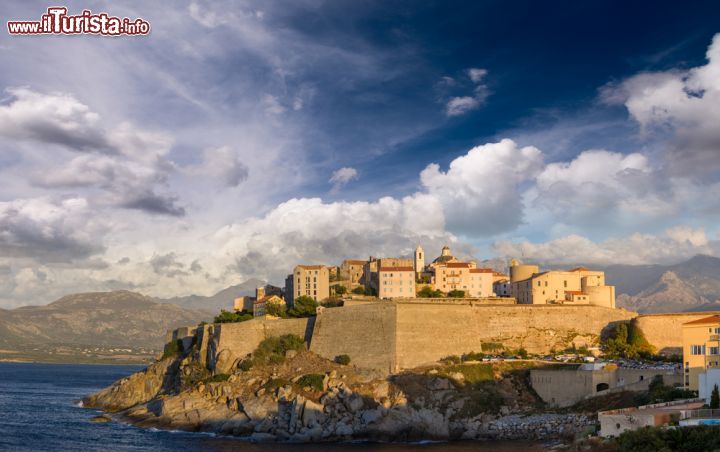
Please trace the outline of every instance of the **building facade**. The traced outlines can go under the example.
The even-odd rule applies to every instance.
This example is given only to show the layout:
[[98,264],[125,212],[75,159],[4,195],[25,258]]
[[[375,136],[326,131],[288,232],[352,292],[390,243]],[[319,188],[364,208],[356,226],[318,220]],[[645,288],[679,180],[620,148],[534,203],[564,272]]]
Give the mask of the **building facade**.
[[493,293],[493,270],[489,269],[477,269],[474,262],[467,263],[459,262],[449,262],[451,263],[440,264],[435,266],[435,274],[433,280],[433,285],[434,289],[447,293],[454,290],[464,291],[466,296],[471,297],[490,297]]
[[344,260],[339,267],[339,276],[340,280],[348,282],[351,286],[362,283],[364,268],[365,264],[369,261],[361,260]]
[[565,271],[550,271],[540,272],[539,267],[532,265],[523,265],[513,259],[510,268],[510,294],[517,299],[518,304],[587,304],[615,308],[615,286],[605,285],[604,272],[590,270],[580,267]]
[[683,324],[682,330],[683,344],[683,366],[685,378],[684,383],[686,388],[693,390],[699,390],[699,378],[709,370],[720,368],[720,315],[713,315],[708,317]]
[[294,268],[293,274],[286,278],[286,299],[288,299],[288,304],[291,308],[296,299],[301,296],[308,296],[318,301],[326,299],[330,296],[329,268],[323,265],[299,265]]
[[381,299],[404,298],[414,298],[416,295],[415,274],[415,270],[413,266],[395,267],[387,266],[389,267],[379,267],[378,274],[378,297]]

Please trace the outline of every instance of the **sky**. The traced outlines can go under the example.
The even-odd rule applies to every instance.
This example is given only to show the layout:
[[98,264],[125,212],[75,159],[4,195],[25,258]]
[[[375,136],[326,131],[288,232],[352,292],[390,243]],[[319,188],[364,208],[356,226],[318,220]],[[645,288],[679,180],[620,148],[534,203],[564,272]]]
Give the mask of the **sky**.
[[[151,22],[149,36],[13,36],[0,32],[0,308],[48,303],[68,293],[128,289],[154,296],[207,295],[255,276],[279,284],[296,263],[339,264],[343,259],[376,256],[409,256],[419,243],[433,257],[447,243],[458,257],[475,260],[516,258],[551,265],[668,264],[700,254],[720,256],[720,6],[715,2],[693,2],[693,8],[672,2],[394,1],[100,1],[64,2],[72,15],[87,9]],[[2,20],[36,20],[52,5],[33,1],[4,1],[0,6]]]

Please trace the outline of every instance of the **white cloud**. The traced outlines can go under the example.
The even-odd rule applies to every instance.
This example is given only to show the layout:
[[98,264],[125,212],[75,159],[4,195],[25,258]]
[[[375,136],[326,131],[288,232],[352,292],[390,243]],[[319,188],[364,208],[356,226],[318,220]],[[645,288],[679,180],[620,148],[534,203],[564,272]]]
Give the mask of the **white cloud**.
[[478,108],[481,104],[479,100],[474,97],[466,96],[460,97],[455,97],[449,100],[446,105],[446,114],[449,116],[459,116]]
[[547,264],[584,264],[609,265],[621,263],[628,264],[651,264],[674,263],[687,259],[697,254],[717,254],[720,244],[708,241],[703,229],[694,229],[687,226],[679,226],[667,230],[663,235],[657,235],[636,233],[626,237],[609,239],[598,243],[579,235],[569,235],[542,243],[499,241],[493,245],[493,251],[499,256],[507,258],[518,257],[529,261]]
[[487,70],[485,69],[475,68],[471,68],[467,70],[469,78],[470,78],[473,83],[480,83],[487,74]]
[[351,167],[343,167],[333,172],[329,182],[333,184],[332,191],[336,193],[343,187],[349,183],[349,182],[358,178],[358,173],[356,169]]
[[421,182],[427,193],[437,198],[442,206],[449,229],[472,237],[482,237],[513,229],[521,223],[523,218],[522,184],[532,181],[543,167],[541,151],[533,147],[519,147],[511,140],[505,139],[497,143],[491,143],[473,148],[465,155],[457,158],[451,162],[447,171],[443,173],[437,164],[430,164],[421,174]]
[[687,70],[675,70],[651,73],[643,73],[630,78],[621,83],[607,86],[601,92],[602,99],[610,103],[624,103],[630,114],[640,125],[645,136],[656,130],[669,130],[673,135],[671,147],[666,154],[666,166],[672,173],[685,175],[714,173],[720,170],[720,161],[717,157],[720,150],[720,130],[717,126],[720,122],[720,34],[716,34],[706,53],[708,64]]

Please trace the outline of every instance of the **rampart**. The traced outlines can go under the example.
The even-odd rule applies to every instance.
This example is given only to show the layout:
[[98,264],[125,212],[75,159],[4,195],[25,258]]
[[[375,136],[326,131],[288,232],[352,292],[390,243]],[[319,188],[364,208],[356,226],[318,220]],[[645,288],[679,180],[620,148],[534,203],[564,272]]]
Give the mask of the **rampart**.
[[682,341],[681,323],[704,317],[710,313],[639,315],[635,312],[589,305],[570,306],[554,305],[507,305],[458,300],[439,302],[428,300],[405,300],[352,303],[338,308],[319,308],[317,317],[309,319],[256,319],[239,323],[207,325],[198,330],[196,341],[201,346],[200,359],[206,359],[207,365],[218,372],[227,370],[256,348],[264,338],[294,333],[305,338],[313,352],[330,360],[341,354],[349,355],[354,365],[386,372],[393,372],[433,363],[446,356],[483,351],[483,344],[498,343],[509,349],[523,348],[532,353],[549,353],[552,349],[561,350],[571,346],[598,346],[601,337],[619,323],[637,319],[637,324],[652,345],[662,352],[679,352]]
[[640,328],[649,342],[656,348],[657,352],[666,355],[675,354],[682,355],[682,324],[720,313],[720,312],[694,312],[692,313],[676,313],[639,315],[635,320],[636,325]]

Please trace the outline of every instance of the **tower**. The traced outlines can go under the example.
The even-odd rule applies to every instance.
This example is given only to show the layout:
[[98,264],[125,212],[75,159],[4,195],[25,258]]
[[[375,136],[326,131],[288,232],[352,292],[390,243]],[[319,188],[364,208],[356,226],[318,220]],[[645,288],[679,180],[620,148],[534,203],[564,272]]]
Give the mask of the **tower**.
[[442,247],[441,253],[441,257],[450,256],[451,256],[450,248],[446,245]]
[[421,246],[418,245],[415,251],[414,256],[414,269],[416,273],[418,273],[422,272],[425,266],[424,261],[424,252]]

